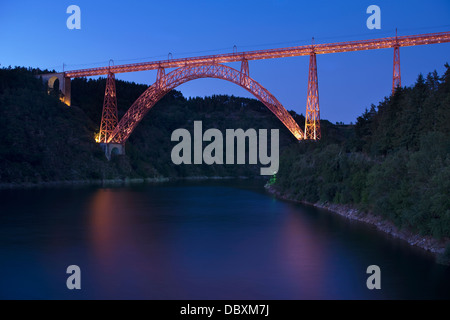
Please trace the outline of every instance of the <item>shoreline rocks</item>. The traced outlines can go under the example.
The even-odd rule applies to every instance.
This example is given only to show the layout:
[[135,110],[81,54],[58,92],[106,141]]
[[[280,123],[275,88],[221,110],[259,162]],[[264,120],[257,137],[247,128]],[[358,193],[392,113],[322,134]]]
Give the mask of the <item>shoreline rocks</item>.
[[394,237],[407,241],[410,245],[415,246],[432,253],[436,256],[445,252],[446,245],[450,243],[450,239],[446,239],[438,240],[430,236],[425,236],[414,233],[409,230],[400,229],[391,222],[369,212],[363,212],[354,206],[329,203],[308,203],[310,202],[296,200],[292,195],[287,194],[283,194],[271,186],[267,185],[265,187],[268,192],[274,195],[278,198],[285,200],[312,206],[326,210],[342,216],[348,219],[364,222],[374,226],[379,230],[391,235]]

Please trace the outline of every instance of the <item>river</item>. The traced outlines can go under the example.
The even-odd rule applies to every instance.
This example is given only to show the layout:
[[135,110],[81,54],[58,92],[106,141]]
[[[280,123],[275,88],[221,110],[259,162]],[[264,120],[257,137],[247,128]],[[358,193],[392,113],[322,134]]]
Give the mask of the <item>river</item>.
[[[228,181],[184,182],[104,188],[93,187],[28,189],[0,191],[0,299],[450,299],[450,268],[436,264],[432,255],[381,232],[369,225],[347,219],[323,210],[278,200],[265,192],[261,182],[242,181]],[[365,272],[369,265],[379,265],[381,272],[381,290],[369,290],[365,284],[369,275]],[[66,268],[71,265],[78,265],[81,271],[81,290],[68,290]]]

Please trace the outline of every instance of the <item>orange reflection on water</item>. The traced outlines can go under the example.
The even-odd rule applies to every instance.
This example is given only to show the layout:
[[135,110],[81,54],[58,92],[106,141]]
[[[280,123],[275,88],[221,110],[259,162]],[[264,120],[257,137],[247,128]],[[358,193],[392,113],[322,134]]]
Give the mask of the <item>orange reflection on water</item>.
[[292,280],[296,285],[296,290],[300,290],[298,296],[307,296],[311,299],[320,299],[324,293],[319,291],[325,287],[326,276],[324,268],[325,263],[324,259],[325,253],[321,251],[324,249],[323,243],[316,243],[321,240],[317,234],[314,234],[314,227],[304,215],[298,215],[298,209],[287,214],[282,231],[280,246],[281,259],[283,260],[282,264]]
[[[90,232],[95,263],[98,273],[105,276],[105,281],[102,282],[105,289],[113,291],[121,290],[125,287],[158,287],[158,283],[165,279],[170,283],[172,270],[168,264],[167,248],[161,245],[164,241],[160,238],[161,232],[154,230],[155,226],[151,221],[153,211],[150,204],[146,202],[146,209],[143,213],[139,203],[147,198],[141,194],[137,195],[130,191],[107,189],[99,189],[93,197],[90,208]],[[154,298],[152,295],[147,298]]]
[[96,250],[97,254],[101,255],[103,259],[107,259],[109,253],[113,250],[114,236],[113,238],[114,230],[114,223],[115,215],[113,211],[113,206],[114,202],[112,199],[114,194],[109,190],[104,190],[100,189],[94,196],[91,207],[91,224],[92,237]]

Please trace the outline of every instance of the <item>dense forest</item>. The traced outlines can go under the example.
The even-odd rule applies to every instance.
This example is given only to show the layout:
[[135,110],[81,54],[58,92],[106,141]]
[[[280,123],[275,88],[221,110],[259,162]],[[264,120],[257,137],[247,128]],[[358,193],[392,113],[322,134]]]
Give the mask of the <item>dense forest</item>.
[[446,72],[441,76],[434,72],[425,76],[419,75],[415,84],[411,87],[397,89],[394,94],[377,105],[373,105],[358,118],[350,136],[338,143],[324,140],[317,143],[303,143],[289,146],[281,156],[279,173],[271,181],[276,189],[296,199],[313,203],[333,203],[354,205],[363,210],[378,214],[395,223],[398,227],[438,238],[450,238],[450,67],[446,64]]
[[[180,92],[174,90],[169,93],[152,108],[130,137],[126,144],[126,155],[113,157],[111,161],[107,161],[100,147],[94,140],[95,135],[99,130],[106,82],[106,78],[94,79],[81,78],[72,80],[72,106],[68,107],[59,101],[58,83],[50,95],[37,74],[48,72],[34,69],[18,68],[0,68],[0,172],[0,184],[9,184],[38,183],[53,181],[94,180],[111,179],[206,176],[254,177],[259,176],[260,165],[174,165],[171,160],[171,151],[176,143],[171,141],[171,133],[177,128],[187,128],[192,134],[194,121],[201,120],[203,124],[203,132],[209,128],[217,128],[223,132],[227,129],[271,128],[280,130],[280,150],[296,140],[275,116],[258,100],[220,95],[210,97],[186,99]],[[116,80],[119,118],[149,86]],[[304,126],[304,117],[291,112],[295,119]]]

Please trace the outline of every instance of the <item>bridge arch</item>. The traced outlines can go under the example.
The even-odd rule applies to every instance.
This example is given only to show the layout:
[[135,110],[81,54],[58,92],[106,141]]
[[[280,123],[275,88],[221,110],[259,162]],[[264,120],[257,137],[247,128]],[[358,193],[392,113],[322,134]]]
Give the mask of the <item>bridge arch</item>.
[[58,88],[61,88],[61,83],[58,77],[57,76],[53,76],[49,78],[48,83],[48,87],[49,93],[54,89],[55,85],[55,83],[58,83]]
[[276,115],[279,120],[285,125],[298,140],[305,138],[303,132],[289,113],[271,93],[261,85],[246,74],[230,67],[220,64],[193,64],[176,69],[165,75],[161,72],[158,77],[156,82],[145,91],[133,104],[122,118],[108,139],[108,143],[115,143],[124,144],[138,124],[152,107],[166,94],[176,87],[189,81],[201,78],[216,78],[226,80],[236,84],[242,87],[251,93]]
[[71,102],[71,80],[68,76],[67,78],[64,73],[51,73],[38,75],[35,77],[41,78],[44,84],[48,89],[48,93],[54,90],[56,79],[59,83],[59,90],[62,95],[60,96],[60,100],[69,106],[70,106]]

